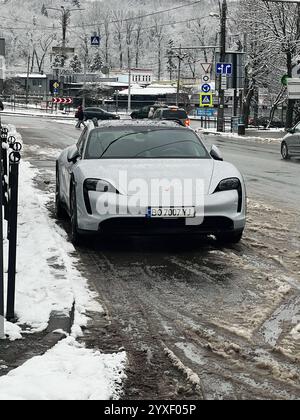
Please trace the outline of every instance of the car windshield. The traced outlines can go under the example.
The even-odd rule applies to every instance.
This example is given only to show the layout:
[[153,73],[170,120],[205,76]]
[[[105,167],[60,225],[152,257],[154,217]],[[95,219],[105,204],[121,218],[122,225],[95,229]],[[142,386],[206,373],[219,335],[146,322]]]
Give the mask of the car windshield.
[[135,127],[122,127],[124,128],[93,130],[91,133],[87,145],[84,159],[155,159],[159,158],[172,159],[180,158],[201,159],[209,158],[209,154],[197,136],[193,131],[186,129],[159,129]]

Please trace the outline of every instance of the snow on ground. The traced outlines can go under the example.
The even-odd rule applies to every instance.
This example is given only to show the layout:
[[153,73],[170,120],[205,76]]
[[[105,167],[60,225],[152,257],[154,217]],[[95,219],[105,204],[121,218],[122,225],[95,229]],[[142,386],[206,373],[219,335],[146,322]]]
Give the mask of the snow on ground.
[[[45,354],[30,360],[7,375],[0,378],[0,400],[98,400],[119,399],[122,392],[122,382],[126,378],[125,369],[127,360],[126,353],[102,354],[101,352],[87,349],[75,339],[82,334],[81,327],[87,325],[87,311],[102,311],[101,306],[96,302],[94,294],[88,289],[87,280],[82,277],[76,267],[77,259],[72,255],[74,248],[67,240],[66,234],[50,219],[46,207],[49,197],[34,187],[34,179],[39,173],[27,162],[21,160],[20,172],[17,265],[16,292],[16,313],[18,320],[17,325],[5,321],[5,335],[11,340],[21,339],[23,333],[28,333],[28,325],[31,333],[42,331],[47,327],[51,312],[56,311],[68,316],[75,302],[75,318],[72,330],[72,336],[68,336]],[[10,134],[21,140],[14,127],[10,126]],[[7,241],[3,241],[6,254],[7,254]],[[21,330],[25,324],[26,332]]]
[[[101,307],[94,299],[93,293],[88,289],[87,280],[83,278],[77,269],[77,260],[72,254],[75,248],[68,242],[64,233],[49,216],[45,205],[48,200],[48,196],[34,188],[34,179],[39,173],[27,161],[20,161],[18,233],[16,292],[16,314],[18,321],[17,325],[5,323],[5,332],[11,340],[19,339],[22,333],[21,326],[25,325],[32,328],[31,332],[43,331],[47,328],[51,312],[55,311],[68,316],[75,301],[75,316],[78,323],[74,328],[78,331],[78,326],[84,326],[88,320],[85,316],[86,311],[102,311]],[[10,134],[14,134],[18,140],[22,139],[10,125]],[[4,244],[6,257],[8,244],[5,239]],[[4,267],[7,271],[7,257]],[[6,232],[6,224],[3,231]]]
[[125,378],[124,372],[126,361],[126,355],[124,352],[116,354],[104,354],[86,349],[76,342],[74,338],[68,337],[42,356],[33,358],[18,369],[10,372],[7,376],[0,378],[0,400],[100,400],[119,399],[122,392],[122,382]]
[[[284,135],[283,131],[278,130],[276,131],[274,130],[270,131],[268,130],[267,132],[262,130],[261,133],[264,135],[260,137],[258,136],[241,136],[236,133],[226,132],[218,132],[217,129],[207,129],[202,128],[195,130],[197,131],[204,134],[213,134],[221,136],[225,138],[229,138],[240,139],[246,141],[254,141],[262,143],[273,143],[280,144]],[[282,136],[283,137],[279,138],[272,137],[272,133],[278,134],[279,132],[281,135],[281,131],[282,132]],[[267,135],[269,132],[271,136],[267,137]]]
[[[50,220],[44,205],[48,198],[34,188],[33,181],[34,177],[38,175],[38,171],[32,168],[28,162],[21,161],[20,168],[19,208],[18,223],[17,275],[16,280],[16,315],[18,319],[18,325],[32,326],[32,332],[42,331],[47,328],[48,322],[52,311],[59,312],[68,316],[75,300],[76,304],[76,311],[83,314],[87,311],[96,311],[101,310],[100,305],[94,301],[92,293],[88,290],[87,282],[76,269],[76,259],[72,255],[74,248],[59,231],[54,221]],[[13,328],[14,333],[10,338],[15,339],[18,332]],[[6,325],[6,334],[12,330],[11,326]],[[4,246],[7,250],[7,241]],[[81,323],[85,324],[83,317]]]

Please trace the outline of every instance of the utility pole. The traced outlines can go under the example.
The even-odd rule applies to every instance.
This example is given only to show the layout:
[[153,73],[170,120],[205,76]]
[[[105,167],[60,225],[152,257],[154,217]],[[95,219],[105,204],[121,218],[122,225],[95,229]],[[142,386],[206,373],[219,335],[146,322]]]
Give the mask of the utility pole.
[[129,66],[128,73],[129,84],[128,87],[128,113],[130,116],[131,112],[131,85],[132,73],[131,64],[131,60],[130,51],[128,54],[128,68]]
[[182,45],[180,45],[178,56],[179,63],[178,64],[178,68],[177,85],[177,90],[176,101],[176,105],[179,106],[180,100],[180,93],[181,75],[181,62],[183,58],[182,57]]
[[[227,24],[227,0],[222,0],[221,13],[221,17],[220,15],[221,23],[220,21],[221,26],[220,47],[220,59],[221,63],[225,63],[226,59],[226,46]],[[224,120],[225,112],[225,92],[222,88],[222,75],[220,75],[219,80],[219,105],[218,109],[217,128],[218,132],[223,132],[225,128],[225,118]]]

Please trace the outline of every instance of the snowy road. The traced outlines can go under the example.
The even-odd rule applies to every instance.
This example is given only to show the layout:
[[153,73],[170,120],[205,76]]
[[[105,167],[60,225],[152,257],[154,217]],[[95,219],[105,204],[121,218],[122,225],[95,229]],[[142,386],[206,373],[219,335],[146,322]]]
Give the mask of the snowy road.
[[[300,250],[300,237],[299,208],[300,204],[299,161],[281,162],[278,145],[254,143],[208,136],[205,141],[221,145],[225,158],[238,166],[244,174],[248,185],[249,203],[249,222],[243,243],[230,249],[217,248],[213,242],[208,240],[202,243],[148,239],[112,240],[101,246],[94,241],[89,247],[77,249],[82,263],[79,268],[90,280],[92,285],[99,293],[99,298],[107,314],[95,316],[84,338],[87,346],[110,352],[125,348],[130,362],[124,398],[137,399],[159,398],[174,399],[202,398],[209,399],[283,398],[300,399]],[[77,141],[78,133],[72,126],[34,118],[6,117],[5,122],[14,123],[22,135],[25,145],[25,157],[41,170],[41,175],[37,181],[41,188],[54,192],[54,160],[59,150]]]

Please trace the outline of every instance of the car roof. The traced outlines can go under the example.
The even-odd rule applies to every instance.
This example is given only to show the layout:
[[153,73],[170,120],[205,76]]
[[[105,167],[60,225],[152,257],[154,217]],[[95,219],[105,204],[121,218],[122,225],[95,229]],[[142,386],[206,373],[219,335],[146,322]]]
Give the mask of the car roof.
[[98,127],[93,127],[98,129],[107,128],[137,127],[146,128],[153,128],[158,127],[163,129],[164,128],[170,128],[185,129],[185,128],[180,126],[179,124],[174,121],[167,121],[140,120],[142,121],[136,120],[111,120],[107,121],[104,121],[98,122]]

